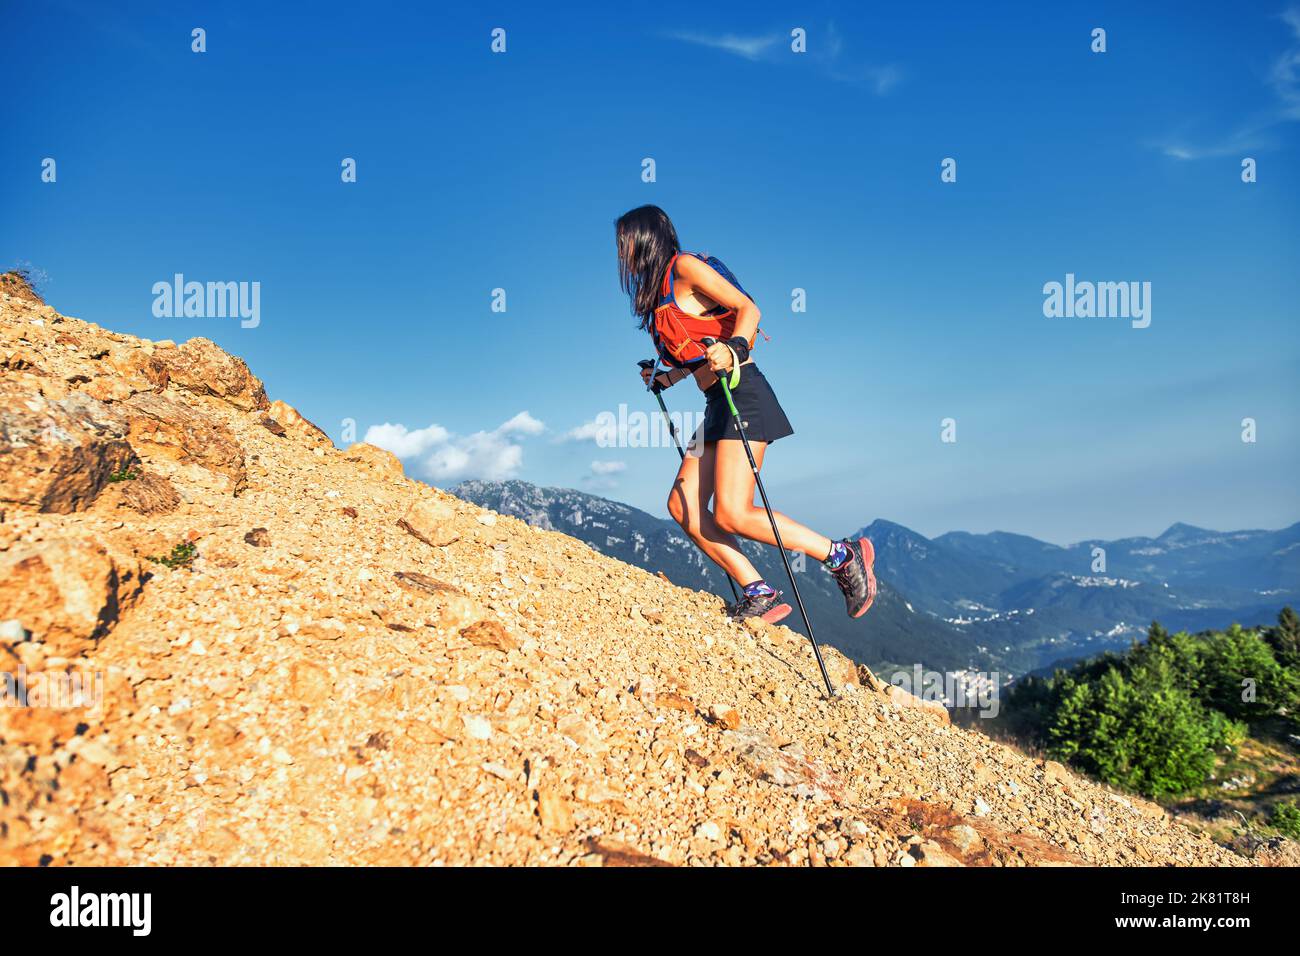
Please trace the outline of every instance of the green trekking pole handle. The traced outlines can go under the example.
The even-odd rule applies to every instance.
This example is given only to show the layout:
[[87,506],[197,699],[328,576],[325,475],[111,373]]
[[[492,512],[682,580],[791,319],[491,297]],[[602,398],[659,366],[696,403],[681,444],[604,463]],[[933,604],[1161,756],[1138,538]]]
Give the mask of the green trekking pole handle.
[[[774,517],[740,414],[734,402],[731,390],[733,383],[738,380],[738,368],[735,368],[732,376],[718,375],[729,408],[739,433],[773,532],[775,543],[783,562],[818,665],[830,698],[837,697],[836,692],[828,673],[808,615],[802,599]],[[707,348],[718,343],[714,338],[704,338],[700,340]]]

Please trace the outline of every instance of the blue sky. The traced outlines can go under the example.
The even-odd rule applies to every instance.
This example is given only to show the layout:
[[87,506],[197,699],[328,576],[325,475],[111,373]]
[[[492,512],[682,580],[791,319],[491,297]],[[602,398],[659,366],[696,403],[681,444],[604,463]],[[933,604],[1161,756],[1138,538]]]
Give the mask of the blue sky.
[[[94,3],[11,3],[0,40],[0,75],[12,96],[0,143],[0,265],[29,263],[49,274],[46,296],[61,311],[151,339],[205,336],[247,359],[274,397],[288,400],[340,441],[349,418],[360,436],[400,435],[409,471],[445,487],[466,476],[509,477],[591,490],[661,513],[676,456],[665,448],[604,448],[564,437],[602,412],[655,409],[637,381],[635,361],[651,354],[617,287],[611,222],[628,207],[654,201],[673,215],[685,246],[722,256],[759,302],[770,339],[756,353],[797,431],[773,447],[765,474],[776,505],[835,536],[882,516],[924,532],[1010,530],[1058,541],[1157,533],[1176,520],[1217,528],[1279,527],[1300,519],[1300,325],[1300,8],[1268,3],[1230,4],[929,4],[867,16],[858,4],[495,5],[482,11],[425,5],[323,3],[289,13],[265,4],[126,4],[115,14]],[[1045,318],[1043,286],[1070,273],[1082,280],[1151,282],[1151,325],[1140,330],[1123,318]],[[192,280],[260,282],[261,321],[154,317],[152,285],[180,273]],[[699,395],[686,383],[666,395],[674,409],[699,408]],[[340,182],[342,158],[357,160],[357,183]],[[1258,182],[1241,182],[1242,158],[1257,160]],[[1107,52],[1090,52],[1092,28],[1106,29]],[[806,30],[808,53],[790,51],[793,28]],[[806,289],[807,312],[790,311],[792,288]],[[942,419],[956,419],[956,443],[940,442]],[[192,28],[206,29],[207,52],[191,52]],[[957,160],[957,182],[939,181],[944,158]],[[1258,441],[1240,441],[1244,417],[1257,420]],[[43,158],[57,160],[57,182],[41,182]],[[491,30],[506,30],[506,53],[491,53]],[[655,159],[657,182],[641,182],[643,158]],[[506,290],[506,313],[491,311],[494,288]]]

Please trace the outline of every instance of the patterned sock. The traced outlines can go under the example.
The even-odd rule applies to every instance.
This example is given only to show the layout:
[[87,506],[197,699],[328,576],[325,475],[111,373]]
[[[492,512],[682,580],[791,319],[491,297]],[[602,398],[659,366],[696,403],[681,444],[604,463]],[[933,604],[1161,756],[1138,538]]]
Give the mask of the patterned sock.
[[832,545],[828,557],[822,562],[829,570],[835,570],[842,566],[851,556],[851,552],[843,541],[835,541]]
[[761,579],[743,587],[743,593],[748,597],[766,596],[774,594],[775,590]]

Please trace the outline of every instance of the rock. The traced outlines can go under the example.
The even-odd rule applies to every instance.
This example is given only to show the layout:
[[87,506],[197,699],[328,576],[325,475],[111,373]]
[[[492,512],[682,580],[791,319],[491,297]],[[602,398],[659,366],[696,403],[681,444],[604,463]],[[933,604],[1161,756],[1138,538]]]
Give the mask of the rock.
[[1060,763],[1053,760],[1046,760],[1041,763],[1045,778],[1050,781],[1063,782],[1069,780],[1069,771]]
[[100,401],[112,403],[126,401],[134,392],[129,384],[119,378],[110,376],[95,376],[79,390]]
[[15,371],[28,371],[38,375],[46,374],[40,366],[39,358],[32,350],[25,348],[17,348],[5,355],[0,367]]
[[725,732],[724,736],[740,762],[755,778],[783,788],[788,788],[800,796],[818,802],[828,801],[841,802],[845,793],[843,780],[820,762],[780,748],[771,736],[759,731],[748,729],[734,732]]
[[248,485],[243,449],[230,429],[213,417],[181,403],[154,393],[137,393],[121,406],[129,421],[129,437],[132,444],[143,457],[152,455],[185,464],[195,464],[228,479],[228,490],[238,495]]
[[244,542],[251,546],[260,548],[267,547],[271,544],[271,539],[267,528],[259,527],[246,532],[243,537]]
[[454,509],[444,502],[433,499],[421,499],[412,505],[403,517],[398,520],[398,525],[418,539],[433,547],[444,547],[460,539],[453,525],[456,516]]
[[847,865],[857,867],[872,867],[876,865],[872,847],[865,843],[856,843],[844,854],[843,859]]
[[687,762],[696,767],[702,769],[708,767],[710,763],[709,759],[693,748],[687,748],[684,753],[684,758]]
[[119,486],[124,504],[140,514],[147,515],[154,515],[171,513],[179,507],[182,500],[171,481],[165,477],[153,473],[145,472],[134,479],[121,482]]
[[482,620],[460,630],[459,635],[477,646],[491,649],[506,653],[519,647],[518,642],[512,638],[506,630],[499,622],[492,620]]
[[559,833],[566,833],[573,829],[574,823],[568,801],[554,788],[542,786],[537,791],[537,813],[543,827],[547,830]]
[[468,736],[472,739],[485,741],[491,739],[493,731],[490,721],[479,715],[462,715],[462,721]]
[[170,384],[195,394],[217,397],[240,409],[246,410],[265,409],[268,403],[264,387],[242,360],[229,355],[207,338],[193,338],[178,348],[157,350],[142,370],[155,384],[164,387]]
[[0,379],[0,502],[40,511],[66,514],[89,508],[114,475],[122,474],[139,462],[131,445],[126,440],[126,421],[106,405],[78,391],[59,401],[51,401],[15,382]]
[[660,708],[690,712],[695,712],[695,705],[687,698],[680,694],[670,691],[665,691],[654,694],[653,700],[655,705]]
[[841,828],[844,833],[854,841],[861,841],[865,840],[869,832],[867,825],[862,820],[846,820],[843,824]]
[[940,701],[928,700],[916,696],[898,685],[882,685],[881,692],[890,705],[898,709],[910,709],[919,710],[932,715],[945,724],[950,722],[950,716],[945,706]]
[[403,588],[417,593],[441,596],[452,594],[463,594],[464,592],[454,586],[438,580],[419,572],[394,572],[393,577]]
[[333,442],[324,431],[299,413],[295,408],[280,400],[276,400],[269,405],[268,414],[271,419],[283,427],[287,435],[302,439],[308,444],[314,446],[332,446]]
[[294,662],[290,669],[290,691],[295,699],[308,704],[317,704],[329,699],[333,691],[333,681],[325,667],[313,662],[303,660]]
[[722,837],[722,831],[719,825],[713,821],[707,821],[695,827],[694,834],[697,838],[716,843],[721,841]]
[[821,650],[824,662],[832,683],[837,690],[847,686],[855,686],[859,684],[858,670],[856,665],[837,649],[829,646],[822,646]]
[[961,824],[948,828],[944,833],[960,853],[964,855],[976,852],[983,847],[983,839],[975,828],[967,824]]
[[709,709],[709,716],[711,720],[728,730],[735,730],[740,726],[741,718],[735,708],[724,704],[714,704]]
[[580,747],[593,752],[598,752],[604,749],[602,739],[596,726],[591,720],[579,714],[569,714],[560,718],[557,723],[557,732],[570,739]]
[[45,643],[47,652],[62,656],[77,656],[92,649],[111,629],[124,609],[134,602],[142,587],[139,564],[113,558],[102,546],[86,541],[55,539],[0,552],[0,620],[15,620],[38,641]]
[[625,867],[669,867],[673,865],[654,856],[645,854],[614,840],[591,837],[585,843],[591,853],[600,857],[604,866]]
[[390,452],[367,443],[355,443],[347,448],[344,453],[345,460],[360,464],[377,477],[395,479],[404,477],[404,469],[400,459]]
[[960,861],[945,852],[939,844],[932,840],[925,840],[920,843],[912,846],[909,851],[919,865],[926,867],[959,867],[963,865]]

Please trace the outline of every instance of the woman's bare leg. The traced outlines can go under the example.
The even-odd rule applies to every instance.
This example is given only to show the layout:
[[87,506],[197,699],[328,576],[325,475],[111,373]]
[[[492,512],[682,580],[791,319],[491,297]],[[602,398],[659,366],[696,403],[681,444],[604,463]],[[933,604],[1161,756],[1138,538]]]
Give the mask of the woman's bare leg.
[[709,504],[714,495],[714,464],[718,442],[704,443],[703,451],[699,456],[687,455],[681,465],[668,499],[668,510],[674,519],[710,559],[719,565],[733,579],[742,586],[760,580],[761,576],[739,549],[738,543],[733,536],[723,531],[718,525]]
[[[772,545],[777,543],[764,507],[754,505],[755,481],[742,441],[724,440],[712,443],[716,447],[714,484],[716,499],[714,510],[715,521],[720,530]],[[774,511],[783,544],[786,548],[801,552],[821,562],[829,556],[832,541],[782,514]],[[761,470],[767,442],[749,442],[757,465]]]

